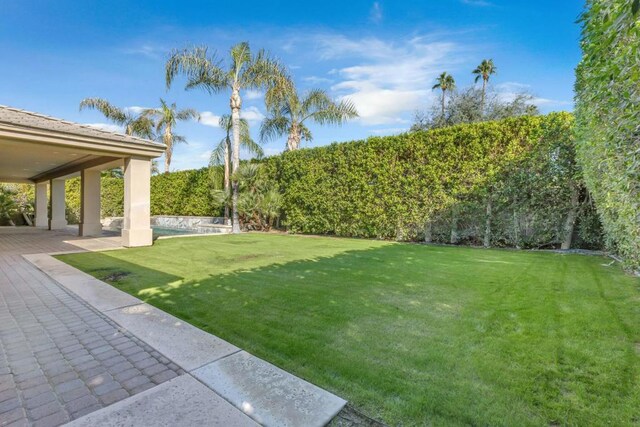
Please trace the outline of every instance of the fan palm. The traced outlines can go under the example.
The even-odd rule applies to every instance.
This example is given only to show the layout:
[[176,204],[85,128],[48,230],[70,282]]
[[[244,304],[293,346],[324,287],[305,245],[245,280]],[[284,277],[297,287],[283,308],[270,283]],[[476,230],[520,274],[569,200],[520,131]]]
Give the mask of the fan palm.
[[280,136],[287,135],[287,150],[297,150],[300,146],[301,140],[312,141],[312,135],[305,123],[308,119],[321,125],[328,124],[340,125],[347,120],[358,116],[355,106],[349,101],[345,100],[338,102],[333,101],[323,90],[312,90],[301,99],[300,98],[294,85],[292,84],[280,85],[271,98],[267,100],[268,117],[264,119],[261,128],[261,141],[269,140]]
[[150,139],[154,138],[153,130],[154,124],[150,118],[143,114],[134,114],[127,109],[118,108],[110,103],[106,100],[101,98],[84,98],[80,104],[80,110],[87,109],[94,109],[99,111],[109,120],[125,129],[125,134]]
[[[196,47],[189,49],[173,51],[166,64],[166,83],[168,88],[178,74],[184,74],[187,78],[186,89],[200,88],[210,93],[217,93],[223,90],[230,90],[230,103],[233,140],[232,149],[232,168],[234,172],[239,167],[240,131],[241,91],[245,89],[267,89],[267,100],[271,96],[272,90],[288,78],[279,62],[273,59],[263,50],[253,55],[247,42],[241,42],[231,48],[229,65],[226,69],[222,67],[216,57],[209,55],[206,47]],[[233,226],[232,230],[235,234],[240,232],[239,219],[237,206],[238,196],[238,181],[232,178],[233,202]]]
[[432,88],[432,90],[439,89],[442,91],[441,100],[441,111],[443,120],[445,116],[445,97],[447,91],[451,91],[455,89],[455,81],[452,75],[451,75],[446,72],[444,72],[439,75],[436,80],[436,84]]
[[[232,144],[232,132],[233,134],[231,115],[223,115],[219,120],[219,126],[225,131],[225,135],[216,148],[212,152],[210,159],[210,166],[213,167],[213,171],[217,172],[221,170],[215,166],[223,165],[223,187],[225,192],[229,192],[230,186],[230,172]],[[264,154],[262,147],[251,138],[248,123],[246,119],[241,118],[239,122],[240,126],[240,146],[250,153],[262,157]],[[229,209],[228,204],[225,204],[225,220],[229,218]],[[219,182],[219,176],[214,176],[214,182]]]
[[196,110],[192,109],[188,109],[178,110],[175,102],[170,105],[164,100],[160,99],[160,107],[153,109],[145,109],[142,114],[147,117],[152,118],[155,124],[156,130],[158,134],[162,134],[162,142],[166,145],[165,156],[165,173],[169,173],[169,170],[174,146],[178,143],[186,142],[184,137],[174,134],[173,130],[178,121],[183,121],[191,119],[195,119],[199,120],[200,116]]
[[471,72],[476,75],[475,80],[476,84],[481,78],[483,83],[482,85],[481,106],[483,112],[484,110],[485,98],[486,90],[486,86],[491,76],[497,72],[497,68],[494,64],[492,59],[485,59]]

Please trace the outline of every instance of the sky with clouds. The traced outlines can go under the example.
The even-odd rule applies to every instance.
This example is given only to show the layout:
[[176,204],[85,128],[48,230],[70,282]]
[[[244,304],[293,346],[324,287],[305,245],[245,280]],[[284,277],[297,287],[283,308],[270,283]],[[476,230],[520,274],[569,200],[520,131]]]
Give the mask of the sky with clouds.
[[[301,90],[324,88],[336,99],[348,98],[354,102],[361,117],[340,128],[310,125],[315,139],[306,147],[401,132],[409,128],[415,110],[428,108],[438,95],[431,90],[436,76],[444,70],[454,75],[460,88],[473,84],[472,70],[483,58],[493,58],[499,73],[492,78],[492,87],[506,98],[521,90],[532,94],[541,111],[572,110],[574,69],[580,58],[578,17],[584,5],[582,0],[407,0],[299,2],[286,0],[229,2],[199,1],[81,1],[0,0],[0,58],[0,103],[117,131],[98,112],[77,109],[84,97],[102,97],[119,106],[132,109],[158,106],[160,97],[183,108],[190,107],[201,111],[201,122],[180,123],[176,131],[189,141],[174,150],[172,170],[206,166],[211,150],[224,135],[217,125],[220,115],[228,113],[228,94],[211,95],[198,91],[184,91],[184,81],[180,79],[167,91],[164,80],[164,64],[171,49],[204,44],[224,58],[230,46],[240,41],[248,41],[254,49],[264,48],[287,64]],[[265,113],[263,94],[256,90],[243,93],[243,115],[249,122],[255,138]],[[265,143],[265,153],[274,154],[284,150],[285,139]]]

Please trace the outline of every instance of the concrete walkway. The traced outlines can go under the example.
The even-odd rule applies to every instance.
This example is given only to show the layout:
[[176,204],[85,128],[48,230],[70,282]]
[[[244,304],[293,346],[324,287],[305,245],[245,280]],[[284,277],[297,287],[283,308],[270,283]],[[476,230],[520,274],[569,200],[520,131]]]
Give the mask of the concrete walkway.
[[[93,337],[104,331],[111,340],[106,340],[109,351],[115,350],[122,353],[105,358],[110,379],[119,384],[103,388],[93,387],[88,376],[77,372],[76,387],[88,390],[97,403],[83,395],[87,403],[81,410],[69,405],[72,400],[65,401],[66,385],[61,392],[53,383],[49,387],[61,409],[57,419],[52,418],[40,424],[32,408],[37,402],[29,404],[18,383],[24,380],[18,372],[25,369],[22,364],[5,366],[0,363],[0,426],[16,421],[33,425],[56,425],[74,419],[73,426],[206,425],[219,426],[254,425],[258,423],[271,426],[322,426],[329,422],[344,406],[345,401],[268,363],[245,352],[229,343],[188,324],[59,261],[44,252],[113,249],[119,246],[114,238],[65,240],[65,234],[52,235],[47,232],[28,232],[21,236],[0,231],[0,294],[6,306],[25,307],[8,310],[13,319],[14,329],[7,333],[8,342],[1,341],[3,352],[24,355],[30,362],[28,371],[41,367],[37,352],[42,350],[59,354],[58,358],[93,356],[92,350],[81,339],[69,353],[52,351],[55,340],[35,350],[27,345],[31,336],[42,337],[53,319],[45,314],[29,323],[16,314],[22,310],[40,312],[31,296],[43,294],[42,288],[58,298],[42,305],[73,313],[60,319],[56,330],[68,330],[75,337],[73,327],[84,330],[87,335]],[[140,379],[127,383],[114,376],[131,368],[127,364],[138,370]],[[106,388],[121,399],[99,399]],[[14,390],[18,396],[5,399],[5,390]],[[26,339],[15,342],[17,329]],[[34,322],[45,332],[34,334]],[[109,373],[109,367],[123,370],[113,374]],[[43,371],[47,384],[53,380]],[[7,303],[5,293],[15,299]],[[134,344],[142,350],[133,352]],[[20,297],[24,303],[14,303]],[[110,327],[102,326],[96,318]],[[18,267],[19,273],[11,272]]]

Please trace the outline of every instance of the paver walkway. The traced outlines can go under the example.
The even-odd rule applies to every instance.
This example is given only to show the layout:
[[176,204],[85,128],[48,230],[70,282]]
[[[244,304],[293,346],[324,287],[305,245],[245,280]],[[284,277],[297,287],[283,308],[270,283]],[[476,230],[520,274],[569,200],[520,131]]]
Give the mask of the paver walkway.
[[21,257],[21,253],[49,251],[78,250],[74,245],[62,242],[58,233],[42,234],[26,229],[25,233],[5,231],[0,239],[0,425],[56,426],[141,392],[180,375],[182,371],[179,367],[78,298],[62,288]]
[[119,248],[119,237],[81,239],[64,232],[53,232],[27,228],[5,229],[0,226],[0,426],[12,425],[55,426],[71,421],[72,427],[201,426],[294,426],[316,427],[325,426],[346,403],[343,399],[286,372],[220,339],[62,262],[46,253]]

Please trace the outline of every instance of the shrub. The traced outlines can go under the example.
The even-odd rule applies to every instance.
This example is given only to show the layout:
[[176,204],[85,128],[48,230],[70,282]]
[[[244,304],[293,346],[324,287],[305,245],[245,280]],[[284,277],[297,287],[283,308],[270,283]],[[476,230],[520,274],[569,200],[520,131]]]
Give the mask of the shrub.
[[583,168],[586,185],[594,197],[606,236],[607,246],[624,257],[629,268],[640,269],[640,67],[640,37],[639,0],[589,0],[582,18],[583,30],[582,43],[583,59],[577,69],[576,90],[577,144],[578,158]]
[[[585,229],[585,219],[592,207],[579,175],[573,151],[572,116],[566,112],[546,116],[513,118],[501,121],[469,124],[428,131],[422,131],[289,152],[265,160],[269,173],[278,184],[283,197],[284,224],[293,232],[359,237],[480,244],[489,225],[489,243],[506,246],[529,247],[555,247],[574,234],[575,224]],[[597,241],[598,226],[591,224],[594,229],[582,233]]]

